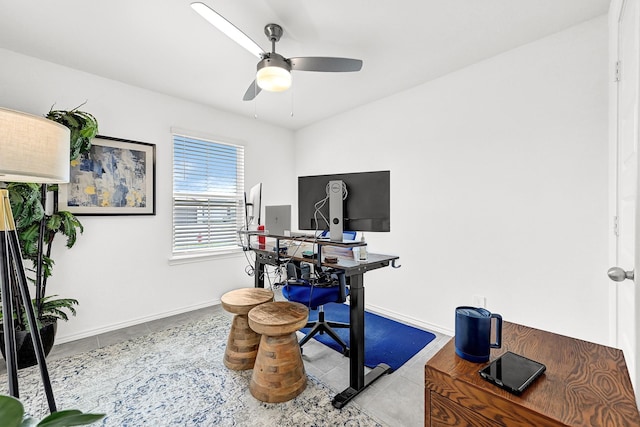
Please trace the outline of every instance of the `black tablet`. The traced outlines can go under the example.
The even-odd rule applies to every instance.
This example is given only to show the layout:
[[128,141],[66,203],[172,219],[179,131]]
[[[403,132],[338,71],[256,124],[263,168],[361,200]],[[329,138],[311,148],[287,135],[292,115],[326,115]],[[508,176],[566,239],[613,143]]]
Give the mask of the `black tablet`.
[[507,352],[500,357],[478,372],[482,377],[492,383],[514,394],[519,395],[537,378],[546,370],[546,366],[523,356],[511,352]]

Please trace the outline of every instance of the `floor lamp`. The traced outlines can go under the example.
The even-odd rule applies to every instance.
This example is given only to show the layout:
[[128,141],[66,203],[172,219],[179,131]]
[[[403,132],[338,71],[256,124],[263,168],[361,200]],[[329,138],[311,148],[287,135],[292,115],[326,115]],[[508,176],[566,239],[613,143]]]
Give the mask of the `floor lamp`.
[[[0,108],[0,182],[30,182],[43,184],[68,182],[70,167],[70,132],[68,128],[45,118],[7,109]],[[25,310],[40,372],[49,407],[52,413],[57,411],[47,367],[43,348],[27,283],[16,229],[9,199],[8,190],[0,188],[0,294],[2,301],[3,325],[9,394],[14,397],[19,398],[15,331],[13,327],[13,293],[16,288]],[[11,277],[16,281],[16,287],[11,287]]]

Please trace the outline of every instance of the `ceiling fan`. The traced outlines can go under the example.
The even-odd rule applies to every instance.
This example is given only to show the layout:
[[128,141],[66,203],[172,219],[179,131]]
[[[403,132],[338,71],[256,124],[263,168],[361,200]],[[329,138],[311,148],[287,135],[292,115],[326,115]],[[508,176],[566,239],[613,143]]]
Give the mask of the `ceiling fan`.
[[283,33],[282,27],[277,24],[270,23],[265,26],[264,31],[272,46],[271,52],[266,52],[255,42],[240,30],[208,6],[200,2],[193,2],[190,6],[204,18],[221,31],[260,59],[257,65],[256,79],[252,82],[242,98],[246,101],[252,100],[263,90],[278,92],[288,89],[291,84],[291,71],[346,72],[359,71],[362,67],[362,60],[349,58],[327,57],[298,57],[286,58],[275,52],[275,45],[280,39]]

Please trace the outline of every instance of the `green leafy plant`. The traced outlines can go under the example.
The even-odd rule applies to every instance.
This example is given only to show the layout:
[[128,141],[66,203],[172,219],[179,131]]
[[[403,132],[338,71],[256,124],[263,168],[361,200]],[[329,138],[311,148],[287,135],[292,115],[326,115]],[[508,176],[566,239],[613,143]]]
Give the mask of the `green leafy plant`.
[[71,110],[53,110],[53,106],[45,117],[64,125],[69,128],[71,133],[70,148],[70,160],[75,160],[83,153],[88,152],[91,146],[91,140],[98,134],[98,123],[95,117],[89,113],[77,110],[84,105],[84,103],[79,106]]
[[[29,183],[8,183],[7,187],[23,259],[31,262],[32,266],[29,270],[28,279],[35,285],[35,291],[32,295],[34,310],[38,322],[46,322],[58,320],[68,320],[70,314],[75,316],[78,301],[71,298],[54,298],[58,295],[46,296],[48,280],[52,273],[54,262],[51,255],[53,241],[58,234],[66,237],[66,245],[69,249],[75,245],[78,235],[85,231],[80,221],[70,212],[57,210],[57,185],[52,185]],[[69,111],[51,109],[46,117],[63,125],[70,129],[70,161],[76,160],[81,154],[88,152],[91,146],[91,139],[97,135],[98,123],[94,116],[89,113],[77,110],[81,106]],[[18,292],[14,292],[16,299],[13,305],[15,307],[14,320],[18,329],[27,330],[27,323],[21,303],[18,299]],[[47,192],[52,192],[54,197],[54,208],[51,214],[46,213],[44,208]]]
[[50,322],[58,320],[68,321],[69,319],[67,311],[74,316],[76,315],[76,310],[74,306],[78,304],[77,299],[65,298],[58,298],[58,295],[51,295],[49,296],[45,296],[41,299],[39,309],[38,308],[39,320],[42,322]]
[[83,413],[78,410],[66,410],[55,412],[51,414],[39,421],[31,417],[25,417],[23,404],[17,399],[13,397],[4,395],[0,395],[0,426],[7,427],[67,427],[91,424],[104,418],[106,414],[99,414]]
[[[63,211],[56,211],[47,215],[43,207],[42,191],[47,191],[47,186],[30,183],[9,183],[7,187],[22,253],[22,258],[31,262],[32,266],[29,270],[28,279],[35,285],[35,291],[32,296],[33,300],[34,311],[39,322],[49,322],[57,319],[68,320],[68,313],[75,315],[76,311],[74,306],[78,304],[77,300],[69,298],[54,299],[55,296],[46,296],[48,280],[52,273],[54,262],[51,256],[53,242],[57,234],[65,236],[67,240],[66,245],[69,249],[76,243],[78,233],[82,233],[84,229],[82,225],[75,216],[69,212]],[[27,320],[19,300],[13,302],[16,309],[15,318],[17,329],[26,330]]]

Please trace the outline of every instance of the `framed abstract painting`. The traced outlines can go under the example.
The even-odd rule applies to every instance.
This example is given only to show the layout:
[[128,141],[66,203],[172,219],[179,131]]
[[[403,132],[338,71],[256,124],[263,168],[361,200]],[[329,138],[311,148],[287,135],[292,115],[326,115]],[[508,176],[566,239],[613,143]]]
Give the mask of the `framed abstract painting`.
[[93,139],[90,151],[71,162],[70,182],[59,186],[58,210],[66,210],[78,215],[155,215],[155,145],[146,143],[104,136],[98,136]]

